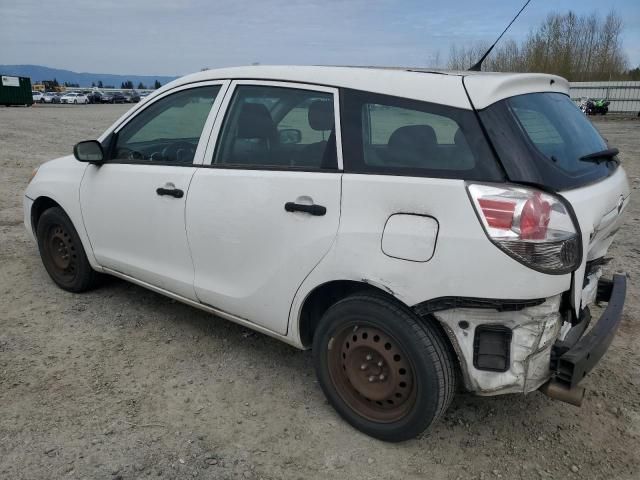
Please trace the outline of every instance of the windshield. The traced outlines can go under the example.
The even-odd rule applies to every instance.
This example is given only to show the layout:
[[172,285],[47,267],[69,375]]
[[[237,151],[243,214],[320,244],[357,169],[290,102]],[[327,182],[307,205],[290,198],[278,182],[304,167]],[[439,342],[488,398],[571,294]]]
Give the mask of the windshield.
[[575,188],[597,181],[610,175],[617,167],[617,160],[605,157],[586,162],[581,157],[606,150],[609,146],[589,120],[571,100],[566,94],[547,92],[521,95],[509,98],[492,105],[479,113],[484,123],[510,179],[514,181],[538,184],[556,190]]

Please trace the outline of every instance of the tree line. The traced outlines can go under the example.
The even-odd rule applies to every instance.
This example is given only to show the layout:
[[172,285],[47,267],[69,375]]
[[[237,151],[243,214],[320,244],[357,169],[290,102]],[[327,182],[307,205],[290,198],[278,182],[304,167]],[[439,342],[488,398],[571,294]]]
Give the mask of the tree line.
[[[507,40],[497,45],[483,64],[483,70],[510,72],[536,72],[556,74],[566,78],[571,81],[595,81],[640,79],[640,68],[629,69],[627,59],[622,48],[621,34],[623,27],[623,19],[612,10],[604,19],[595,13],[587,15],[577,15],[570,10],[567,14],[552,13],[520,43],[513,40]],[[449,69],[466,70],[477,61],[490,46],[490,42],[481,42],[469,47],[451,46],[448,64]]]
[[[148,87],[140,81],[137,87],[134,87],[134,83],[129,80],[126,81],[122,82],[120,88],[123,89],[135,89],[133,88],[142,89],[146,89],[150,88],[157,89],[163,85],[156,79],[153,87]],[[92,82],[92,87],[101,88],[116,88],[111,86],[104,86],[101,80],[97,82],[99,83]]]
[[[46,80],[42,81],[42,84],[45,85],[46,89],[54,89],[60,86],[56,78],[52,80]],[[113,89],[116,87],[112,85],[104,85],[102,81],[101,81],[91,83],[91,87],[98,88],[102,88]],[[128,80],[121,83],[120,89],[134,89],[134,85],[132,81]],[[80,88],[80,85],[77,83],[67,82],[63,82],[63,86],[69,88]],[[155,80],[154,85],[149,88],[158,89],[163,85],[157,80]],[[140,81],[136,89],[147,89],[148,87],[141,82]]]

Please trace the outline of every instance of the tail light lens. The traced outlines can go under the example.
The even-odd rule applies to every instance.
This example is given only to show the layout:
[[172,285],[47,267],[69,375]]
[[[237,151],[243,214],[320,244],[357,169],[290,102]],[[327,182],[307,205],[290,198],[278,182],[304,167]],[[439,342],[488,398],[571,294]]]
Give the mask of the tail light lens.
[[575,225],[564,204],[554,196],[538,190],[521,187],[509,187],[475,184],[469,184],[467,188],[475,208],[487,234],[491,241],[515,259],[533,269],[550,274],[563,274],[575,270],[581,262],[581,244]]

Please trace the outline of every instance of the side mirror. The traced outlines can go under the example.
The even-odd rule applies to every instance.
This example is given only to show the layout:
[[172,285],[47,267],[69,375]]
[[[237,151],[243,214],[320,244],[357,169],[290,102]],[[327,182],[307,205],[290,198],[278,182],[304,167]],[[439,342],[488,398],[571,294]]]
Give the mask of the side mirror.
[[302,134],[301,130],[297,129],[283,129],[278,131],[279,141],[280,144],[296,144],[301,142],[302,138]]
[[102,146],[99,141],[93,140],[79,142],[75,145],[73,150],[75,158],[79,161],[83,162],[100,163],[104,161],[104,154]]

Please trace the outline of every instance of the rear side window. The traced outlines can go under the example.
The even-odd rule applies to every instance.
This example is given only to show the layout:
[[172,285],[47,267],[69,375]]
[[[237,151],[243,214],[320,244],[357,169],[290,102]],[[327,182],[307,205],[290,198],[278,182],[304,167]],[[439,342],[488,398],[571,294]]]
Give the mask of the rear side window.
[[473,112],[446,106],[359,91],[345,90],[343,94],[342,124],[344,132],[343,139],[345,154],[345,169],[356,173],[380,173],[494,181],[498,181],[503,177]]

